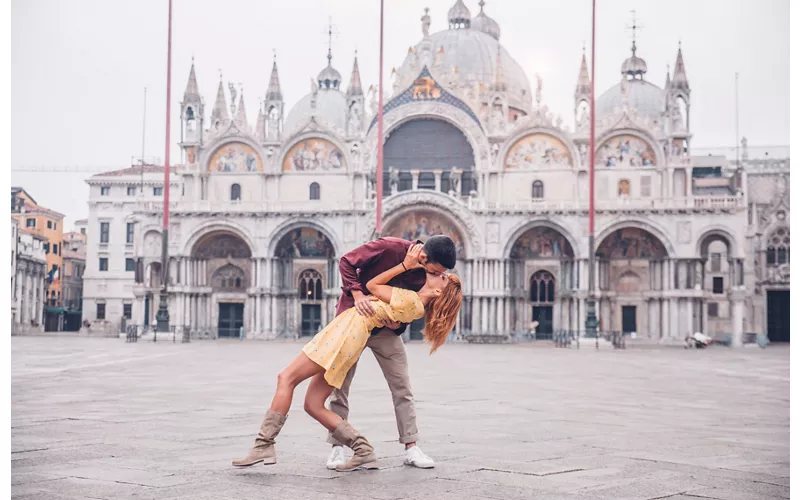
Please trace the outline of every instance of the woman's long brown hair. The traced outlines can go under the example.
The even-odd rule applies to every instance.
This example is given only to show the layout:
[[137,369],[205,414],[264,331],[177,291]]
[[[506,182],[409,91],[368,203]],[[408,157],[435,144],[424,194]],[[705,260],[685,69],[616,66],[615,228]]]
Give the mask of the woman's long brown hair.
[[448,282],[441,294],[429,303],[429,307],[426,307],[424,335],[425,341],[431,344],[431,355],[446,341],[447,337],[454,327],[462,302],[462,291],[460,279],[454,274],[448,275]]

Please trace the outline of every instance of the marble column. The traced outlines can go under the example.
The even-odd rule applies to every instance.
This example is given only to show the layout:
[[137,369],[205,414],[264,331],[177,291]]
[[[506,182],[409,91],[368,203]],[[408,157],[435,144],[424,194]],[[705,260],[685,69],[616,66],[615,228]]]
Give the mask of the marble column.
[[481,333],[488,333],[489,328],[489,306],[487,298],[481,298]]
[[743,344],[743,330],[744,308],[744,297],[737,297],[732,300],[732,311],[731,317],[732,325],[731,324],[732,331],[732,343],[733,347],[741,347]]
[[418,183],[419,179],[420,171],[419,169],[413,169],[415,170],[410,170],[410,173],[412,177],[412,190],[417,190],[418,188]]
[[669,302],[665,299],[660,299],[661,330],[659,337],[663,339],[669,337]]
[[669,300],[670,308],[670,338],[679,338],[680,332],[678,322],[678,306],[679,304],[676,298],[672,298]]
[[435,170],[433,171],[435,178],[435,189],[437,192],[441,192],[442,190],[441,186],[442,182],[442,170]]
[[255,315],[255,328],[254,335],[260,335],[263,330],[262,325],[262,300],[260,294],[256,294],[254,297]]

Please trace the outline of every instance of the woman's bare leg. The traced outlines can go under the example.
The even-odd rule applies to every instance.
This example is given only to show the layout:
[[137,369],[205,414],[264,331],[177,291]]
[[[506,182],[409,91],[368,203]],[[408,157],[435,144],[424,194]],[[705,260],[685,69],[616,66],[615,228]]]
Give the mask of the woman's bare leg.
[[340,416],[325,407],[325,402],[332,392],[334,388],[327,383],[324,377],[324,373],[320,372],[313,376],[310,382],[307,390],[304,404],[304,408],[306,412],[330,431],[333,431],[342,420]]
[[322,375],[324,371],[323,367],[310,360],[305,353],[301,352],[287,367],[278,374],[278,379],[276,391],[271,404],[270,410],[284,416],[287,415],[292,402],[293,392],[297,385],[303,381],[315,375]]

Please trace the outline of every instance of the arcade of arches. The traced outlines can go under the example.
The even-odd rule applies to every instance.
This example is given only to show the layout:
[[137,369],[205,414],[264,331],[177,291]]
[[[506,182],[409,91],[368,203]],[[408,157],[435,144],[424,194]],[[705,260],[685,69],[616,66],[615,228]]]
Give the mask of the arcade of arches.
[[[237,337],[243,332],[246,336],[291,337],[313,335],[333,317],[341,286],[336,252],[330,238],[319,229],[307,225],[289,229],[277,236],[269,257],[262,257],[233,231],[218,230],[202,236],[193,246],[189,256],[171,258],[169,271],[172,324],[184,326],[199,336]],[[586,312],[587,259],[577,257],[569,234],[555,226],[536,224],[522,230],[507,250],[507,259],[475,258],[469,255],[464,231],[454,216],[437,207],[421,207],[388,215],[384,234],[407,239],[423,239],[440,233],[452,237],[458,246],[458,259],[455,271],[463,278],[465,295],[463,307],[454,334],[526,334],[536,321],[536,335],[545,338],[557,331],[583,331]],[[663,241],[642,227],[621,227],[604,236],[597,247],[597,309],[601,331],[623,331],[651,337],[682,337],[696,331],[725,334],[742,317],[744,299],[738,291],[743,283],[743,261],[732,254],[731,243],[725,234],[711,233],[701,237],[699,259],[672,259]],[[137,295],[133,310],[135,324],[152,323],[157,305],[161,264],[155,261],[137,268],[137,280],[147,292]],[[766,251],[777,266],[788,262],[788,233],[777,235]],[[409,331],[410,338],[420,338],[423,322],[416,322]]]

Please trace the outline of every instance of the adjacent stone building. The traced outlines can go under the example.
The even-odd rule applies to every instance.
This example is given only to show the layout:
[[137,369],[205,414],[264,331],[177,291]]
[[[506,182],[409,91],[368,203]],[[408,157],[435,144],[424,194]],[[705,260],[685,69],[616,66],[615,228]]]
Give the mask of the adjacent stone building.
[[[169,276],[170,323],[202,337],[237,337],[242,326],[248,339],[312,335],[333,316],[340,289],[339,260],[345,252],[375,236],[375,194],[378,181],[384,186],[383,234],[412,239],[445,233],[457,241],[465,298],[455,334],[520,335],[538,320],[538,335],[584,330],[588,294],[589,78],[585,56],[579,60],[572,127],[553,115],[546,104],[542,79],[532,87],[524,70],[500,43],[500,26],[481,7],[476,17],[458,0],[447,15],[448,29],[431,34],[428,10],[422,18],[422,37],[393,73],[384,109],[385,133],[378,138],[375,87],[364,90],[356,58],[346,86],[330,52],[309,93],[288,109],[284,101],[276,61],[254,125],[248,121],[240,88],[220,82],[209,114],[198,87],[193,64],[181,105],[183,163],[172,168],[169,261],[161,262],[162,169],[143,165],[92,177],[84,306],[88,319],[118,324],[123,317],[139,327],[153,323],[163,273]],[[789,321],[770,294],[788,287],[788,272],[777,281],[767,276],[788,261],[788,227],[768,241],[788,218],[788,157],[767,168],[747,158],[732,163],[724,156],[692,153],[691,89],[681,47],[662,87],[647,79],[648,67],[635,44],[620,66],[620,82],[600,93],[596,102],[597,290],[600,330],[633,332],[657,340],[678,339],[697,331],[730,336],[739,345],[749,332],[782,336],[771,325]],[[384,177],[375,179],[378,140],[384,143]],[[785,193],[786,207],[769,204],[771,190]],[[417,339],[422,325],[414,323],[408,334]],[[747,200],[755,188],[760,201]],[[771,223],[755,223],[765,213]]]
[[38,333],[44,331],[44,312],[47,277],[46,268],[47,262],[45,248],[48,238],[33,232],[20,230],[17,237],[16,248],[16,267],[14,271],[14,278],[15,287],[12,296],[14,314],[12,329],[12,333],[18,335]]

